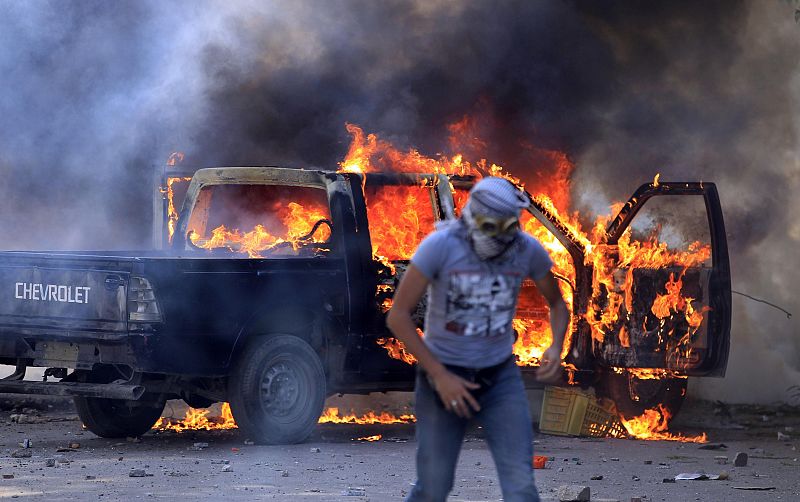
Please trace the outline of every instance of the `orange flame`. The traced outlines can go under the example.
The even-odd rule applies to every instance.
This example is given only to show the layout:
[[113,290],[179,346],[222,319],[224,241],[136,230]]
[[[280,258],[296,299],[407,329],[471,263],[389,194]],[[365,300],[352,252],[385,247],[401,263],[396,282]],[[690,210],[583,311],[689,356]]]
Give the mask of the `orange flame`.
[[377,414],[371,410],[365,414],[357,415],[353,412],[341,414],[338,407],[330,407],[325,410],[317,423],[336,423],[359,424],[386,424],[409,423],[416,421],[414,414],[404,414],[397,416],[385,411]]
[[671,416],[667,409],[663,405],[659,405],[655,408],[646,410],[643,415],[630,419],[621,418],[623,425],[630,435],[638,439],[649,440],[660,440],[701,443],[709,441],[705,432],[698,436],[686,436],[679,434],[674,434],[667,432],[668,426],[668,422]]
[[684,375],[680,375],[672,370],[656,368],[612,368],[615,373],[622,374],[629,374],[636,378],[643,380],[652,379],[679,378],[688,378]]
[[[156,430],[180,432],[191,430],[220,430],[233,429],[237,427],[228,403],[222,403],[220,416],[209,418],[210,410],[189,408],[182,420],[175,420],[165,417],[161,417],[152,428]],[[317,423],[354,424],[387,424],[410,423],[415,422],[414,414],[403,414],[398,416],[385,411],[377,414],[372,411],[359,415],[352,412],[348,413],[341,413],[338,407],[331,407],[324,410]]]
[[381,434],[376,435],[360,437],[355,440],[359,441],[372,442],[379,441],[383,438]]
[[228,403],[223,403],[221,407],[220,417],[209,418],[210,409],[201,409],[189,408],[186,413],[184,419],[177,421],[173,421],[169,418],[161,417],[153,427],[153,429],[180,432],[188,430],[220,430],[237,428]]
[[[168,204],[168,213],[167,217],[168,233],[169,242],[171,242],[179,215],[175,203],[174,183],[179,182],[187,182],[191,180],[191,177],[167,177],[167,184],[166,193]],[[169,160],[173,160],[171,156]]]
[[434,217],[428,192],[413,186],[385,186],[378,190],[367,189],[367,217],[370,223],[370,237],[372,244],[373,256],[384,262],[409,259],[423,238],[434,229]]
[[[226,248],[237,252],[246,253],[252,258],[258,258],[262,256],[262,252],[269,252],[277,249],[278,245],[285,243],[289,245],[289,250],[296,250],[299,246],[302,237],[307,237],[315,222],[328,218],[326,208],[309,204],[303,205],[296,202],[290,202],[284,206],[277,209],[274,214],[284,226],[284,232],[279,235],[273,234],[262,225],[258,223],[251,231],[243,232],[237,229],[229,229],[221,225],[212,230],[212,235],[208,238],[204,239],[194,232],[189,235],[193,244],[203,249]],[[318,243],[325,242],[330,236],[330,229],[323,225],[310,237],[312,242]]]
[[[391,357],[402,361],[408,364],[416,364],[417,361],[415,357],[407,351],[404,344],[395,338],[390,337],[388,338],[380,338],[376,340],[377,344],[385,348]],[[417,327],[417,332],[421,338],[424,336],[423,332]]]
[[184,152],[176,151],[170,154],[166,163],[166,166],[173,167],[183,162],[185,156]]
[[340,164],[340,171],[345,172],[361,173],[378,172],[427,173],[468,175],[477,173],[472,165],[464,161],[459,154],[452,157],[441,156],[437,159],[426,157],[413,148],[404,153],[387,141],[379,139],[375,134],[365,135],[361,128],[353,124],[347,123],[346,128],[353,138],[344,160]]

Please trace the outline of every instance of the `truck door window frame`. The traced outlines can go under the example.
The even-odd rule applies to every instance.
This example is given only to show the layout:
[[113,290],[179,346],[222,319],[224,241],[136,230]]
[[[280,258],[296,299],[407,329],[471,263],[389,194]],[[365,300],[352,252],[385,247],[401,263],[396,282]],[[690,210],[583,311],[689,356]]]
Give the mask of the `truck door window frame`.
[[643,206],[653,197],[668,195],[678,195],[701,196],[704,200],[708,225],[712,255],[709,284],[708,304],[711,308],[707,318],[707,353],[701,365],[679,373],[691,376],[724,376],[727,364],[730,341],[731,317],[731,296],[730,267],[724,223],[720,200],[715,184],[706,182],[662,182],[644,184],[637,189],[606,229],[607,243],[613,246],[618,244],[620,238]]

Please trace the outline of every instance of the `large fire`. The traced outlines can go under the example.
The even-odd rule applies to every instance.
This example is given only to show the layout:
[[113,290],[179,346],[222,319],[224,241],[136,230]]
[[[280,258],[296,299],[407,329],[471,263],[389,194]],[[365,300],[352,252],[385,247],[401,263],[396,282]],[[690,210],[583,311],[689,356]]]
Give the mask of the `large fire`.
[[[654,236],[644,241],[634,240],[629,228],[614,246],[607,245],[605,230],[608,218],[598,218],[590,232],[583,230],[578,213],[569,213],[570,201],[569,179],[574,167],[564,153],[527,146],[535,157],[546,164],[533,178],[535,189],[531,193],[533,205],[584,250],[586,265],[592,266],[592,297],[584,316],[595,344],[601,344],[609,333],[617,333],[621,347],[630,347],[630,336],[623,321],[631,317],[634,293],[634,270],[676,268],[684,271],[710,259],[710,246],[695,241],[684,251],[672,250]],[[386,186],[375,188],[364,184],[373,256],[388,272],[376,290],[381,310],[385,312],[391,307],[391,295],[396,284],[397,267],[408,261],[421,240],[434,229],[435,219],[431,202],[431,180],[421,180],[417,185]],[[353,124],[346,124],[353,139],[339,170],[368,175],[377,172],[427,173],[481,177],[488,175],[503,176],[523,187],[522,181],[509,175],[503,168],[484,159],[470,161],[461,153],[428,157],[413,149],[404,151]],[[283,228],[277,233],[259,225],[246,232],[219,225],[207,237],[194,233],[189,236],[193,245],[204,248],[228,248],[256,258],[285,244],[295,250],[299,241],[309,237],[315,242],[324,242],[330,234],[326,226],[310,235],[316,221],[328,217],[325,208],[293,202],[274,208]],[[514,350],[519,365],[538,366],[543,353],[552,341],[546,306],[533,284],[525,281],[513,325],[518,335]],[[684,293],[681,273],[670,275],[663,288],[667,292],[656,297],[649,312],[663,326],[668,319],[682,318],[688,328],[669,346],[675,361],[689,361],[691,338],[703,323],[706,308]],[[570,251],[538,220],[525,212],[521,222],[524,230],[538,239],[550,254],[563,295],[572,313],[576,271]],[[663,407],[624,423],[635,437],[667,438],[666,426],[669,416]],[[475,120],[465,117],[449,127],[452,151],[477,152],[484,146],[477,136]],[[392,357],[411,364],[416,362],[399,341],[391,337],[377,340]],[[319,422],[342,421],[349,423],[397,423],[388,420],[405,421],[401,418],[345,418],[329,408]],[[634,369],[638,378],[663,378],[671,373],[655,369]],[[450,185],[457,214],[467,199],[467,192]],[[177,219],[172,197],[171,184],[168,184],[170,237]],[[571,320],[564,356],[577,323],[574,315]],[[652,186],[660,185],[657,174]],[[564,363],[568,372],[575,367]]]
[[[578,213],[569,214],[569,177],[574,167],[563,153],[539,149],[536,156],[548,160],[548,176],[536,179],[537,191],[531,195],[535,206],[571,239],[585,250],[586,264],[593,266],[592,300],[585,316],[591,328],[593,341],[600,343],[632,310],[634,291],[633,270],[640,268],[692,267],[704,262],[710,257],[710,246],[694,241],[685,252],[672,250],[654,236],[646,241],[633,240],[629,228],[614,246],[607,246],[605,228],[609,217],[599,218],[590,232],[582,230]],[[502,167],[482,159],[472,163],[459,154],[429,158],[412,149],[404,152],[373,134],[366,134],[358,126],[346,124],[353,140],[341,166],[342,171],[366,174],[384,171],[482,176],[487,175],[503,176],[523,187],[522,182],[504,171]],[[394,194],[385,192],[366,197],[375,259],[382,262],[408,260],[423,237],[433,229],[430,202],[414,194],[413,190],[407,189]],[[542,355],[553,339],[545,306],[538,294],[525,295],[525,289],[533,289],[531,284],[524,284],[513,326],[518,335],[514,351],[520,365],[538,366]],[[664,324],[665,319],[680,316],[685,318],[689,328],[671,348],[687,361],[692,336],[702,324],[705,307],[696,308],[693,298],[682,296],[681,273],[676,279],[674,273],[664,285],[667,293],[658,295],[651,308],[652,314]],[[568,308],[572,312],[575,269],[570,253],[540,221],[525,213],[522,220],[523,229],[538,239],[549,252]],[[701,441],[705,439],[670,435],[666,430],[670,414],[662,407],[625,422],[630,434],[641,438]],[[463,146],[474,151],[482,146],[474,131],[474,121],[466,117],[450,127],[453,151]],[[410,364],[417,362],[399,340],[382,338],[377,341],[392,357]],[[639,378],[664,378],[673,374],[665,369],[632,369]],[[451,187],[457,214],[467,199],[467,192]],[[618,331],[620,345],[630,347],[629,335],[623,325]],[[385,312],[391,305],[391,299],[385,299],[381,305]],[[572,336],[575,325],[574,317],[567,335]],[[653,179],[653,186],[659,186],[659,174]],[[624,278],[619,280],[619,271],[624,271]],[[616,213],[622,205],[618,205],[611,210]],[[565,357],[570,338],[565,342]],[[570,375],[571,365],[564,364]]]

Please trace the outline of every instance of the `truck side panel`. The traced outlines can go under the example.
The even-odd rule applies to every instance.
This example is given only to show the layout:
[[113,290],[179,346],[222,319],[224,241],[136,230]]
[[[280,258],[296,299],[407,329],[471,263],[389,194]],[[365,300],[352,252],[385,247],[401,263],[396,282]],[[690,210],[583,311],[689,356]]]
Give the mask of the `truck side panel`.
[[311,340],[319,314],[324,312],[326,318],[335,319],[335,325],[346,326],[346,283],[341,259],[252,260],[222,259],[194,259],[158,260],[146,263],[144,273],[151,280],[164,315],[164,323],[147,336],[147,356],[140,359],[141,371],[202,376],[226,374],[238,339],[254,334],[291,333]]

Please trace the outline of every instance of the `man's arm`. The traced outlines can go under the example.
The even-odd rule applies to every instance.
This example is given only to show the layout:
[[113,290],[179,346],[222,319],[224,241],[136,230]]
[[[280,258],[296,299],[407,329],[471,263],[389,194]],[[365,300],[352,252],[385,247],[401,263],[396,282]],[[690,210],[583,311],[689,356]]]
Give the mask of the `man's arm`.
[[570,319],[570,314],[563,298],[556,279],[552,273],[548,272],[543,278],[535,281],[537,288],[547,301],[550,311],[550,322],[553,339],[551,346],[544,352],[540,366],[537,372],[537,379],[544,382],[553,383],[558,381],[561,370],[561,354],[566,333]]
[[407,269],[400,282],[393,298],[392,307],[387,317],[387,325],[393,334],[417,360],[422,369],[427,373],[429,380],[439,395],[445,408],[463,417],[471,417],[470,407],[477,412],[481,408],[468,389],[476,389],[480,386],[461,378],[447,370],[444,366],[428,348],[417,333],[412,314],[427,288],[429,281],[412,263]]

